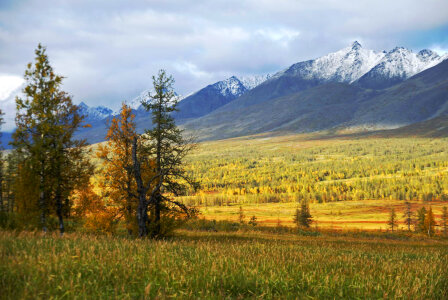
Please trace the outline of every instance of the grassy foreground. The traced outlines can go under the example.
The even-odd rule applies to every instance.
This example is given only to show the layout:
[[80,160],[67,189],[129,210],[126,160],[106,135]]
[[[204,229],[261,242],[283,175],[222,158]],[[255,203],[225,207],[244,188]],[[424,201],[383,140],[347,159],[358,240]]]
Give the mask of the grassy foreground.
[[344,237],[305,237],[288,234],[278,235],[251,232],[223,233],[213,233],[180,231],[176,237],[163,241],[138,240],[115,237],[69,234],[62,238],[50,235],[42,237],[40,233],[20,233],[0,231],[0,297],[7,299],[30,298],[94,298],[113,299],[169,297],[190,298],[306,298],[367,298],[446,299],[448,295],[448,277],[446,271],[448,264],[448,244],[442,241],[408,242],[376,239],[356,239]]

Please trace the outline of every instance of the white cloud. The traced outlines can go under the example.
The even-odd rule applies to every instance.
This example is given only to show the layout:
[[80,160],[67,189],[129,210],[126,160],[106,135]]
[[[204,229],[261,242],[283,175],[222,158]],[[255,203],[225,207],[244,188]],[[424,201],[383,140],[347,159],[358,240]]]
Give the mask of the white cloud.
[[[152,77],[160,68],[164,68],[174,76],[179,94],[186,94],[230,75],[274,72],[300,60],[311,59],[346,46],[356,39],[362,41],[364,46],[378,50],[390,49],[397,45],[409,47],[431,48],[435,41],[418,43],[419,36],[430,36],[433,29],[448,28],[448,0],[380,0],[376,1],[292,0],[165,0],[106,1],[72,0],[63,1],[53,0],[17,0],[8,8],[0,8],[0,71],[21,77],[27,63],[33,60],[33,50],[39,42],[47,46],[50,60],[57,73],[67,77],[64,81],[64,89],[73,95],[75,103],[82,101],[92,105],[106,105],[117,108],[124,99],[131,99],[150,86]],[[448,48],[447,38],[436,43],[441,50]]]
[[24,83],[24,79],[21,77],[10,75],[0,74],[0,101],[6,100],[15,91]]

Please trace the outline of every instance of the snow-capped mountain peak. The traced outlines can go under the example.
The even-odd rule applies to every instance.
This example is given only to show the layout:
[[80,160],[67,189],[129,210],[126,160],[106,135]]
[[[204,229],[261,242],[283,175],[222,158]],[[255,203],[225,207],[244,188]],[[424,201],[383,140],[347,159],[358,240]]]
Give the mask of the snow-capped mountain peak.
[[90,107],[86,104],[82,102],[78,105],[80,114],[84,115],[85,116],[90,120],[102,120],[112,115],[113,111],[110,109],[104,106]]
[[313,60],[297,63],[286,70],[275,75],[275,77],[281,76],[283,74],[289,74],[295,76],[299,76],[305,79],[316,80],[324,82],[328,81],[332,81],[352,83],[373,68],[385,55],[383,52],[379,52],[363,48],[359,42],[355,41],[351,46],[342,49],[336,52],[331,53]]
[[272,75],[270,74],[264,74],[262,75],[257,75],[239,76],[238,78],[243,85],[248,90],[250,90],[254,88],[272,77]]

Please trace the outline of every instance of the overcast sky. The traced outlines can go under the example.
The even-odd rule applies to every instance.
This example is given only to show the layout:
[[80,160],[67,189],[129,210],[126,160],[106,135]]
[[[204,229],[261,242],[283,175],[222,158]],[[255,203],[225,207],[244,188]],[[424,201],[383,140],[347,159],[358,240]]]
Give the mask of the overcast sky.
[[7,112],[12,106],[4,101],[20,83],[27,63],[34,59],[34,50],[39,42],[46,46],[50,61],[57,73],[65,76],[64,89],[73,95],[75,104],[83,101],[90,105],[106,105],[116,109],[121,101],[132,99],[151,85],[151,77],[162,67],[176,79],[175,88],[179,94],[186,94],[232,75],[245,75],[275,72],[299,61],[314,58],[340,49],[357,40],[365,47],[377,50],[389,50],[399,45],[417,51],[427,47],[442,53],[448,52],[448,0],[357,0],[353,1],[335,0],[215,0],[211,1],[193,0],[126,1],[62,0],[0,0],[0,102]]

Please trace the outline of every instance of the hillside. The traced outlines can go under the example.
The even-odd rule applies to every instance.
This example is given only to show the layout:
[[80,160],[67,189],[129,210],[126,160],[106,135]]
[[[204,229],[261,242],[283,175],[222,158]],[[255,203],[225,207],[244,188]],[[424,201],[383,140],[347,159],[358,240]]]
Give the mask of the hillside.
[[[237,100],[201,118],[185,123],[186,128],[198,132],[202,139],[219,139],[273,131],[304,132],[350,128],[359,131],[381,129],[391,129],[430,119],[446,112],[448,108],[448,60],[437,65],[418,74],[403,82],[382,91],[375,91],[344,83],[325,83],[294,93],[285,96],[267,100],[261,97],[249,97],[260,91],[270,88],[274,84],[282,81],[269,80]],[[263,93],[270,96],[275,93]]]

